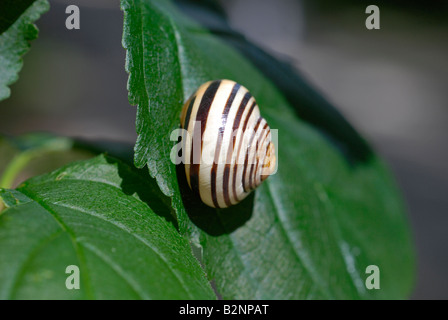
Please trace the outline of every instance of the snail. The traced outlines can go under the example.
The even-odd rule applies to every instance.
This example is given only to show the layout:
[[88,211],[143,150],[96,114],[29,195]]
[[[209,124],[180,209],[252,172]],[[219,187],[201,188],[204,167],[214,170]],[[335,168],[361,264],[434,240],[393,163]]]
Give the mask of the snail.
[[200,86],[184,105],[181,114],[181,127],[190,139],[183,139],[183,151],[184,166],[188,184],[191,189],[200,196],[202,202],[211,207],[218,208],[226,208],[241,201],[275,171],[276,160],[275,151],[270,129],[265,119],[261,117],[259,108],[254,98],[246,88],[232,80],[217,80],[207,82]]

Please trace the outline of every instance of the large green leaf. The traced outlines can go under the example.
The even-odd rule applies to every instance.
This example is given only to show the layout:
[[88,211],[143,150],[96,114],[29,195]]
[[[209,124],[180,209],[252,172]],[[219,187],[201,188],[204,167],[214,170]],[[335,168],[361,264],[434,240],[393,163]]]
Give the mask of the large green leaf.
[[30,1],[20,1],[14,5],[10,5],[10,3],[1,4],[5,6],[0,14],[1,24],[2,28],[9,27],[2,33],[0,33],[0,101],[9,97],[10,93],[9,85],[18,80],[18,74],[21,69],[23,64],[22,57],[28,50],[30,46],[30,41],[37,38],[38,32],[37,27],[32,23],[39,18],[41,14],[45,12],[50,8],[47,0],[36,0],[30,6]]
[[[0,195],[7,207],[0,215],[0,299],[137,299],[214,299],[215,295],[188,243],[179,233],[172,222],[171,210],[149,177],[121,162],[104,156],[71,164],[52,173],[31,179],[15,190],[1,189]],[[68,290],[65,285],[68,275],[64,272],[69,265],[79,266],[81,283],[79,290]]]
[[[130,102],[138,106],[137,119],[138,139],[135,148],[135,164],[139,167],[148,166],[151,176],[155,177],[163,193],[172,198],[172,204],[177,213],[180,231],[188,235],[202,254],[202,262],[209,278],[214,279],[218,292],[225,298],[406,298],[409,294],[413,283],[414,259],[407,222],[394,184],[384,164],[373,155],[352,161],[335,140],[345,135],[333,135],[337,127],[326,130],[317,129],[299,118],[281,93],[257,68],[238,53],[182,14],[169,1],[145,0],[121,0],[125,16],[123,43],[127,51],[126,69],[130,73],[128,86]],[[279,159],[278,173],[270,178],[250,197],[237,206],[223,210],[214,210],[202,205],[186,186],[182,170],[177,170],[168,157],[173,143],[169,139],[171,131],[178,127],[180,111],[183,103],[203,81],[226,78],[240,82],[252,92],[271,127],[279,130]],[[364,285],[366,267],[371,264],[379,266],[381,273],[381,290],[367,290]],[[316,99],[310,105],[323,103],[324,99],[316,94],[304,100]],[[308,92],[300,86],[307,82],[301,81],[297,83],[297,93]],[[326,121],[334,126],[338,121]]]

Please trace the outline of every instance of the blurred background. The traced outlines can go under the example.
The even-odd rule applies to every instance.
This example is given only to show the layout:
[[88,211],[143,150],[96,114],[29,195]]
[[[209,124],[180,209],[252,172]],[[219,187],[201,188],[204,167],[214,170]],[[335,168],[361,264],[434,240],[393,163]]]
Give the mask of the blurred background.
[[[326,96],[371,143],[393,170],[406,202],[418,257],[418,272],[413,299],[448,299],[448,210],[448,1],[405,1],[395,0],[374,2],[359,0],[332,1],[326,0],[220,0],[226,11],[231,25],[273,55],[291,62]],[[51,9],[38,22],[40,35],[25,58],[19,81],[13,85],[11,98],[0,103],[0,134],[20,135],[24,133],[42,131],[75,137],[116,140],[131,143],[135,142],[135,108],[129,105],[127,98],[127,75],[124,69],[125,52],[121,45],[123,16],[117,0],[51,0]],[[70,4],[77,4],[81,12],[81,30],[67,30],[65,26],[65,7]],[[381,30],[367,30],[365,26],[366,6],[374,4],[380,8]]]

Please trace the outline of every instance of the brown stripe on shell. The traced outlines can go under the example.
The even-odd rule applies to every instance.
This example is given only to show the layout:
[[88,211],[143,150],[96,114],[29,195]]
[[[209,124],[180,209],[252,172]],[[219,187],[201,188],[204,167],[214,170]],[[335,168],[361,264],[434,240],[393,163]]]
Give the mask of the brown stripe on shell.
[[[260,152],[259,154],[258,150],[258,146],[262,147],[264,142],[267,138],[269,136],[269,132],[265,130],[269,127],[267,123],[267,121],[263,127],[262,132],[263,136],[260,135],[260,138],[263,137],[263,139],[258,139],[257,141],[257,145],[256,150],[257,160],[254,173],[252,173],[252,169],[251,167],[250,180],[249,186],[250,184],[250,189],[254,189],[258,186],[257,182],[257,178],[259,174],[258,168],[260,160],[261,159],[259,155],[263,153]],[[254,166],[254,164],[251,165]]]
[[246,188],[246,173],[248,165],[248,162],[249,152],[251,148],[251,146],[258,130],[259,125],[263,118],[259,117],[261,118],[258,118],[257,122],[254,128],[254,131],[249,142],[248,147],[246,151],[246,154],[244,166],[242,180],[243,186],[243,190],[246,192],[250,191],[248,190],[250,189]]
[[[249,188],[250,190],[254,189],[254,183],[256,171],[254,173],[255,163],[253,163],[252,162],[251,167],[249,174]],[[257,140],[256,141],[255,156],[258,164],[259,158],[258,149],[261,136],[261,135],[263,132],[263,130],[267,125],[266,121],[262,118],[260,118],[261,120],[259,123],[263,122],[264,120],[265,124],[261,130],[260,129],[261,133],[258,136]],[[256,131],[258,132],[258,128]],[[257,132],[256,135],[254,136],[257,136]]]
[[[199,185],[199,177],[200,161],[203,144],[203,134],[205,130],[206,126],[207,119],[209,112],[217,91],[221,83],[221,80],[211,82],[207,89],[202,97],[197,113],[196,118],[196,122],[200,121],[200,140],[201,142],[200,149],[196,150],[198,146],[195,146],[196,139],[194,138],[196,131],[196,123],[193,127],[193,140],[191,154],[190,178],[192,191],[193,190],[199,194],[200,194]],[[198,155],[196,151],[199,151],[199,157]]]
[[221,126],[219,130],[217,143],[215,151],[214,159],[211,171],[211,192],[212,200],[216,208],[220,208],[218,201],[216,191],[216,175],[219,158],[219,154],[220,154],[223,137],[227,122],[228,114],[236,95],[240,88],[240,85],[236,83],[233,87],[231,92],[228,98],[222,114],[221,121]]
[[[226,161],[224,169],[223,180],[223,192],[224,200],[227,206],[233,205],[230,199],[229,187],[230,169],[231,164],[230,164],[232,157],[235,144],[236,137],[234,134],[235,130],[239,127],[239,124],[241,120],[242,115],[249,100],[251,99],[252,95],[247,91],[242,100],[238,108],[232,127],[232,146],[229,144]],[[235,171],[235,165],[234,168]]]
[[[241,148],[243,144],[243,140],[241,140],[241,141],[238,148],[236,159],[236,161],[233,172],[233,177],[232,190],[235,198],[237,202],[240,201],[240,200],[236,191],[236,177],[238,169],[239,164],[237,163],[239,158]],[[246,116],[244,124],[242,130],[242,134],[241,139],[243,139],[248,122],[256,105],[256,101],[254,101],[251,106]]]
[[192,110],[195,102],[196,96],[194,96],[190,101],[189,105],[188,106],[185,118],[183,123],[182,124],[182,128],[188,131],[188,128],[191,115]]

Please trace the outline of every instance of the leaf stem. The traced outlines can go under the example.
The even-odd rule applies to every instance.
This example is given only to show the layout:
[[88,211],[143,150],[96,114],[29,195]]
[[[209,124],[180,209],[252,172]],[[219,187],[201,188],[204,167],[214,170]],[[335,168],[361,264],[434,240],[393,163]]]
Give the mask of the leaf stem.
[[[14,182],[19,174],[33,158],[43,152],[42,148],[37,148],[39,149],[34,149],[25,151],[18,154],[14,156],[5,169],[4,173],[0,178],[0,189],[4,188],[5,189],[10,189],[13,185]],[[5,206],[2,199],[0,197],[0,214],[5,208]]]
[[[0,188],[4,188],[7,189],[11,188],[14,182],[18,175],[36,154],[36,150],[30,150],[18,154],[15,156],[13,158],[7,166],[3,174],[0,179]],[[3,201],[0,201],[0,212],[5,208]]]
[[[0,176],[0,189],[8,189],[12,188],[18,176],[31,161],[37,157],[53,152],[60,151],[64,151],[69,150],[72,146],[72,142],[68,139],[58,137],[60,138],[54,138],[45,142],[41,146],[28,149],[21,152],[15,155],[9,163],[5,169],[2,176]],[[0,200],[0,212],[4,209],[5,205]]]
[[36,150],[29,150],[16,155],[11,161],[6,168],[3,175],[0,179],[0,188],[11,188],[17,176],[30,161],[37,153]]
[[65,138],[54,138],[43,143],[39,146],[25,150],[14,156],[10,162],[5,169],[3,174],[0,178],[0,188],[4,188],[8,189],[11,188],[18,175],[27,165],[30,161],[39,156],[49,153],[57,151],[64,151],[69,150],[72,146],[72,142]]

